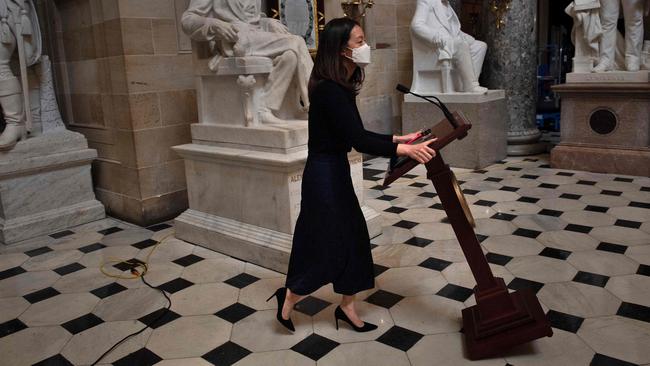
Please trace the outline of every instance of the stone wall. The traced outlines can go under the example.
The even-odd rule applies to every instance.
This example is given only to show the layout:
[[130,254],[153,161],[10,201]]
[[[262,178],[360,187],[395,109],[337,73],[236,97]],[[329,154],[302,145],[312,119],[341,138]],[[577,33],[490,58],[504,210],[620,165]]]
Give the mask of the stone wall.
[[47,18],[52,20],[48,39],[52,49],[58,97],[64,118],[70,129],[81,132],[88,138],[90,147],[98,150],[99,157],[93,166],[93,177],[98,199],[105,205],[109,214],[139,224],[149,224],[175,216],[187,207],[187,196],[183,161],[169,147],[191,142],[189,124],[197,122],[196,99],[189,42],[179,31],[176,18],[186,7],[188,0],[55,0],[46,3]]

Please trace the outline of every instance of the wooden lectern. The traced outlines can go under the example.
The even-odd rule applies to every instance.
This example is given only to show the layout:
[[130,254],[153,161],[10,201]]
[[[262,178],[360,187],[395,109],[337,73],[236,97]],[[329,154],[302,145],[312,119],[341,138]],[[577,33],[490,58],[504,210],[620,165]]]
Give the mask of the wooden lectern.
[[[472,226],[473,220],[465,199],[453,173],[440,154],[440,149],[452,142],[465,137],[471,125],[461,113],[454,112],[455,122],[445,119],[432,127],[432,135],[439,139],[430,145],[438,154],[426,164],[427,176],[432,182],[457,238],[477,284],[474,289],[474,293],[477,305],[464,309],[462,313],[465,340],[470,360],[474,360],[498,355],[512,347],[546,336],[552,336],[552,330],[534,293],[528,289],[519,290],[510,294],[503,279],[494,277],[477,239]],[[416,161],[404,157],[393,166],[389,168],[383,186],[387,186],[417,165]]]

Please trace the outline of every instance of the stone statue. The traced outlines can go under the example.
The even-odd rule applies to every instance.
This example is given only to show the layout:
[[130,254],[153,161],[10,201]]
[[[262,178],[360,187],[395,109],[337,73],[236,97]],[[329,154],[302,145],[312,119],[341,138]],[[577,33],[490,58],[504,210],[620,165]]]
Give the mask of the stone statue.
[[573,18],[573,26],[571,36],[573,42],[575,46],[575,55],[573,61],[573,72],[590,72],[599,59],[600,42],[603,34],[600,18],[600,0],[573,0],[564,11]]
[[[41,57],[41,37],[37,19],[32,0],[0,0],[0,103],[5,123],[5,128],[0,138],[0,150],[10,150],[20,139],[26,139],[27,133],[31,126],[26,125],[26,121],[31,123],[31,118],[25,117],[30,114],[29,108],[25,108],[25,102],[29,103],[28,92],[23,92],[27,88],[27,71],[26,67],[35,64]],[[23,87],[20,81],[12,71],[10,63],[17,52],[18,53]]]
[[411,27],[414,64],[413,81],[411,88],[414,92],[427,94],[460,92],[471,93],[487,93],[487,88],[481,87],[478,82],[487,48],[486,44],[461,31],[459,19],[448,0],[418,0]]
[[[209,64],[210,70],[217,72],[220,63],[224,58],[243,57],[267,57],[272,59],[272,68],[263,89],[261,101],[256,112],[261,122],[272,123],[284,123],[280,111],[287,95],[299,95],[294,105],[305,113],[309,106],[307,86],[313,65],[311,57],[304,41],[301,37],[291,34],[285,26],[277,20],[263,17],[260,10],[260,0],[191,0],[189,7],[183,14],[181,22],[184,31],[195,41],[209,42],[211,50],[215,55]],[[255,80],[241,79],[240,84],[244,87]]]
[[617,35],[617,24],[621,6],[623,11],[625,26],[625,46],[624,57],[625,69],[628,71],[638,71],[640,68],[644,32],[643,25],[643,17],[650,9],[650,0],[600,0],[600,17],[603,35],[600,45],[600,55],[598,65],[594,68],[593,72],[600,72],[611,71],[615,69],[615,62]]

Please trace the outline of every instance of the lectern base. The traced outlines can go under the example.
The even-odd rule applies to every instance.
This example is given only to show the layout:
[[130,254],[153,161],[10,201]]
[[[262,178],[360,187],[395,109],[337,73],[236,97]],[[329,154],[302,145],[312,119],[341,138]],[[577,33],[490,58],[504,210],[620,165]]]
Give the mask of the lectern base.
[[[506,324],[498,324],[490,328],[507,328],[507,330],[490,335],[484,335],[492,333],[491,329],[482,328],[475,319],[478,319],[478,305],[467,308],[462,311],[465,340],[469,357],[472,361],[502,354],[507,350],[514,346],[525,343],[546,336],[552,336],[552,330],[538,301],[534,294],[529,290],[523,289],[510,294],[509,297],[518,309],[526,309],[528,313],[530,321],[510,327]],[[512,321],[519,322],[518,319],[505,321]]]

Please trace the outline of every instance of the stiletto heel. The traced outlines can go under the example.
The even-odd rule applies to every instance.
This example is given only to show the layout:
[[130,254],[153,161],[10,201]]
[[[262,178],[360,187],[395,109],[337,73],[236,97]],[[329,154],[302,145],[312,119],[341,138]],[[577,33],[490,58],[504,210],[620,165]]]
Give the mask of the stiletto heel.
[[378,326],[364,321],[364,325],[361,327],[356,326],[343,311],[338,305],[334,314],[335,316],[336,328],[338,331],[338,321],[341,320],[348,323],[356,332],[367,332],[372,331],[378,328]]
[[274,294],[267,299],[267,303],[271,298],[276,297],[278,306],[277,307],[276,319],[285,327],[290,331],[295,332],[295,328],[291,319],[282,319],[282,310],[286,297],[286,291],[288,290],[284,287],[276,290]]

